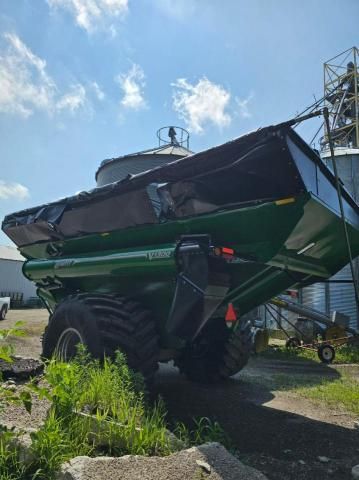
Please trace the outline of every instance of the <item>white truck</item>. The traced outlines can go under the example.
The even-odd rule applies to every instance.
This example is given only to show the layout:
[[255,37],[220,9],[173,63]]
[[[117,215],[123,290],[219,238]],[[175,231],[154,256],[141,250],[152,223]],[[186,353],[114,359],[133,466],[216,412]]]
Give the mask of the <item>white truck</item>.
[[0,320],[4,320],[6,316],[7,312],[10,308],[10,297],[0,297]]

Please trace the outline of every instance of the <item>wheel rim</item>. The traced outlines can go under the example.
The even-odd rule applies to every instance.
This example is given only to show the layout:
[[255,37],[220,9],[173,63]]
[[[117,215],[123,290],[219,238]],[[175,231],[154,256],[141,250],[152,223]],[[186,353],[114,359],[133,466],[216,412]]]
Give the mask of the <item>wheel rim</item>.
[[330,348],[326,347],[324,349],[323,347],[322,354],[324,359],[327,360],[331,360],[333,355],[332,354],[332,350]]
[[68,361],[76,355],[77,351],[76,347],[79,343],[84,344],[83,339],[79,331],[73,328],[69,328],[64,330],[60,336],[57,343],[56,348],[56,353],[59,358],[64,361]]

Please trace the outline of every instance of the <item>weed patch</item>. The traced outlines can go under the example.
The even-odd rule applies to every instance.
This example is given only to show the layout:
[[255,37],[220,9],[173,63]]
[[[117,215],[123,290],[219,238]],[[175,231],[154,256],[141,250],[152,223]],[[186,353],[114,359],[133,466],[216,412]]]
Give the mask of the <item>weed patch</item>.
[[21,458],[19,448],[16,446],[14,441],[16,436],[12,431],[9,431],[5,428],[1,428],[0,435],[0,480],[13,480],[26,479],[26,468],[21,461]]
[[51,406],[44,424],[38,431],[31,434],[31,457],[36,460],[20,470],[19,452],[12,445],[10,432],[0,437],[0,447],[2,451],[0,465],[1,479],[52,479],[56,471],[62,463],[78,455],[123,455],[127,454],[164,455],[171,453],[165,420],[165,412],[162,402],[149,406],[144,398],[142,378],[128,369],[124,355],[118,352],[114,360],[106,359],[102,362],[91,358],[83,350],[71,363],[64,363],[55,359],[47,364],[43,381],[40,386],[35,382],[29,385],[29,389],[41,398],[45,397],[51,401]]
[[8,342],[9,338],[14,337],[21,337],[25,335],[24,326],[23,322],[20,321],[15,324],[13,328],[9,329],[0,329],[0,360],[3,360],[7,362],[12,362],[11,355],[13,353],[13,349],[12,345]]
[[[40,384],[36,379],[27,388],[41,398],[46,398],[52,403],[43,426],[36,432],[31,433],[30,461],[25,466],[21,460],[21,455],[14,442],[16,435],[11,431],[0,435],[0,480],[52,480],[61,464],[76,456],[83,455],[91,456],[102,455],[120,456],[128,454],[139,455],[168,455],[180,447],[180,443],[175,444],[168,431],[165,418],[166,413],[162,400],[150,405],[145,398],[143,378],[128,368],[125,357],[118,351],[114,360],[105,358],[102,362],[90,358],[84,350],[80,349],[76,358],[68,363],[54,359],[48,362],[43,379]],[[228,444],[225,434],[217,422],[212,422],[207,418],[196,421],[193,429],[189,430],[182,424],[178,424],[175,432],[186,446],[211,441],[217,441]],[[31,410],[31,397],[28,390],[20,400]]]
[[174,433],[186,446],[199,445],[208,442],[217,442],[222,444],[228,449],[232,449],[233,446],[228,436],[221,426],[217,421],[213,421],[207,417],[202,417],[198,419],[193,418],[193,426],[190,428],[182,422],[177,422],[174,427]]

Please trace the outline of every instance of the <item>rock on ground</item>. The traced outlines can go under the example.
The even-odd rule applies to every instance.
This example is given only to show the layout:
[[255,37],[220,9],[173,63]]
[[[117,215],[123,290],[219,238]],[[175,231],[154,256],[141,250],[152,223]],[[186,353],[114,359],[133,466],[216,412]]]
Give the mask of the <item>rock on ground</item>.
[[32,442],[31,433],[36,432],[36,429],[28,429],[25,431],[21,432],[13,438],[12,442],[12,446],[18,450],[19,459],[18,457],[19,463],[26,465],[30,465],[35,459],[34,454],[31,449]]
[[[101,480],[202,480],[267,480],[266,476],[254,469],[243,464],[226,450],[223,446],[217,443],[208,443],[203,445],[178,452],[166,457],[149,457],[128,455],[116,458],[110,457],[99,457],[95,458],[83,457],[77,457],[62,466],[56,480],[88,480],[92,479]],[[201,467],[201,463],[210,465],[210,469]]]
[[44,365],[40,360],[33,358],[28,358],[17,356],[12,357],[13,362],[9,363],[1,359],[0,360],[0,370],[2,378],[5,380],[9,378],[15,378],[24,380],[28,379],[33,376],[39,375],[43,371]]

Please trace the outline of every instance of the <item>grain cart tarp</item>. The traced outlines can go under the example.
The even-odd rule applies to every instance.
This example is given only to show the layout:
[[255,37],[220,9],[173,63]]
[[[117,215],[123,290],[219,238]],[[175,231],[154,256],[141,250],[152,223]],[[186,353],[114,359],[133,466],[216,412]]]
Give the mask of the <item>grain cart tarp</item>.
[[[44,242],[49,242],[91,234],[111,231],[148,224],[154,224],[216,211],[257,204],[300,194],[308,191],[319,197],[331,208],[339,212],[337,194],[333,175],[325,166],[318,155],[290,128],[282,124],[261,129],[227,143],[105,186],[90,191],[6,216],[1,228],[19,247]],[[348,221],[358,227],[358,207],[348,193],[343,190],[345,214]],[[148,192],[155,187],[155,195]]]

